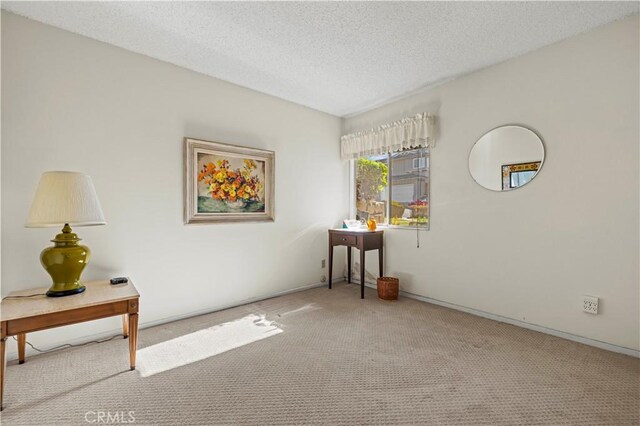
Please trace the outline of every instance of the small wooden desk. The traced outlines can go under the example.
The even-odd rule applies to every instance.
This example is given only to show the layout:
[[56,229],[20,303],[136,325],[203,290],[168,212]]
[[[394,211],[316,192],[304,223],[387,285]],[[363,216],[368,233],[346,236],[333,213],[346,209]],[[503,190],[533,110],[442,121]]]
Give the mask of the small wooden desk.
[[348,282],[351,283],[352,248],[354,247],[358,249],[360,253],[360,272],[361,294],[361,299],[364,299],[365,275],[365,252],[369,250],[378,250],[379,258],[379,276],[383,277],[383,231],[354,230],[342,229],[329,229],[329,289],[332,289],[333,250],[334,246],[347,246],[348,276]]
[[[135,365],[138,323],[139,294],[130,279],[127,284],[111,285],[109,280],[84,283],[86,290],[82,293],[70,296],[60,297],[48,297],[44,295],[48,288],[39,288],[12,292],[1,303],[0,393],[0,411],[2,407],[2,397],[4,389],[5,345],[7,337],[16,335],[18,342],[18,355],[20,364],[24,363],[25,357],[26,333],[119,315],[123,317],[123,334],[125,338],[129,336],[130,370],[135,369]],[[18,298],[12,297],[36,294],[42,294],[41,296]]]

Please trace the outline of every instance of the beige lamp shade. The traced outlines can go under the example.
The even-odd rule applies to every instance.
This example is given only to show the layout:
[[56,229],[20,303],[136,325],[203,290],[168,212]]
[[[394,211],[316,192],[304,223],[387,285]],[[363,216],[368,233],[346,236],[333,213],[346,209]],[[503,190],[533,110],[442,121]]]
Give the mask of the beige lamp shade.
[[60,226],[66,224],[78,226],[104,225],[106,223],[91,177],[83,173],[61,171],[43,172],[29,213],[26,227],[47,227]]

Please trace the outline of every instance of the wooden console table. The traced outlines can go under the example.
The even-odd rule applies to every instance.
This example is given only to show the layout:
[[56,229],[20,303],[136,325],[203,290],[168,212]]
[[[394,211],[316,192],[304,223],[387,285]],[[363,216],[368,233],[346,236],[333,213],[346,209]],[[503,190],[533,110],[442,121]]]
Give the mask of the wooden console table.
[[[129,338],[130,370],[135,369],[138,322],[139,294],[131,281],[126,284],[113,285],[107,280],[84,283],[86,290],[76,295],[61,297],[48,297],[44,295],[48,288],[40,288],[11,292],[1,303],[1,337],[0,360],[0,411],[2,407],[2,397],[4,389],[5,357],[5,345],[7,337],[17,335],[19,364],[25,361],[26,333],[67,325],[119,315],[123,317],[123,336]],[[43,294],[33,297],[21,297],[35,294]]]
[[360,253],[360,270],[361,298],[364,299],[365,277],[365,252],[369,250],[378,250],[379,258],[379,276],[383,277],[383,231],[354,230],[342,229],[329,229],[329,289],[332,289],[333,250],[334,246],[347,246],[348,276],[348,282],[351,283],[352,248],[354,247],[358,249]]

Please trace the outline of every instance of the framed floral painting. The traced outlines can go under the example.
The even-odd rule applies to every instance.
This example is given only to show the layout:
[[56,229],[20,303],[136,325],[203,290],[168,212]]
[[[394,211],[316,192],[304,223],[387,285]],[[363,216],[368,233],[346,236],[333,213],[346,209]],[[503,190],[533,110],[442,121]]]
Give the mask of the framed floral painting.
[[184,138],[184,181],[185,185],[184,220],[186,224],[198,223],[274,221],[274,168],[275,156],[274,152],[188,138]]

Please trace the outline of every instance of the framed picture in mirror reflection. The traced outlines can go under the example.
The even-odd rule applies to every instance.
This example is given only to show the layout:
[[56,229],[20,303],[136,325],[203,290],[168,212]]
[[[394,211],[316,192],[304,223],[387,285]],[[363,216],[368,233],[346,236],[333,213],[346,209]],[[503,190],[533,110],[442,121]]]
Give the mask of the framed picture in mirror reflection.
[[534,162],[502,165],[502,190],[509,190],[517,188],[526,184],[535,176],[539,169],[542,161],[536,161]]

